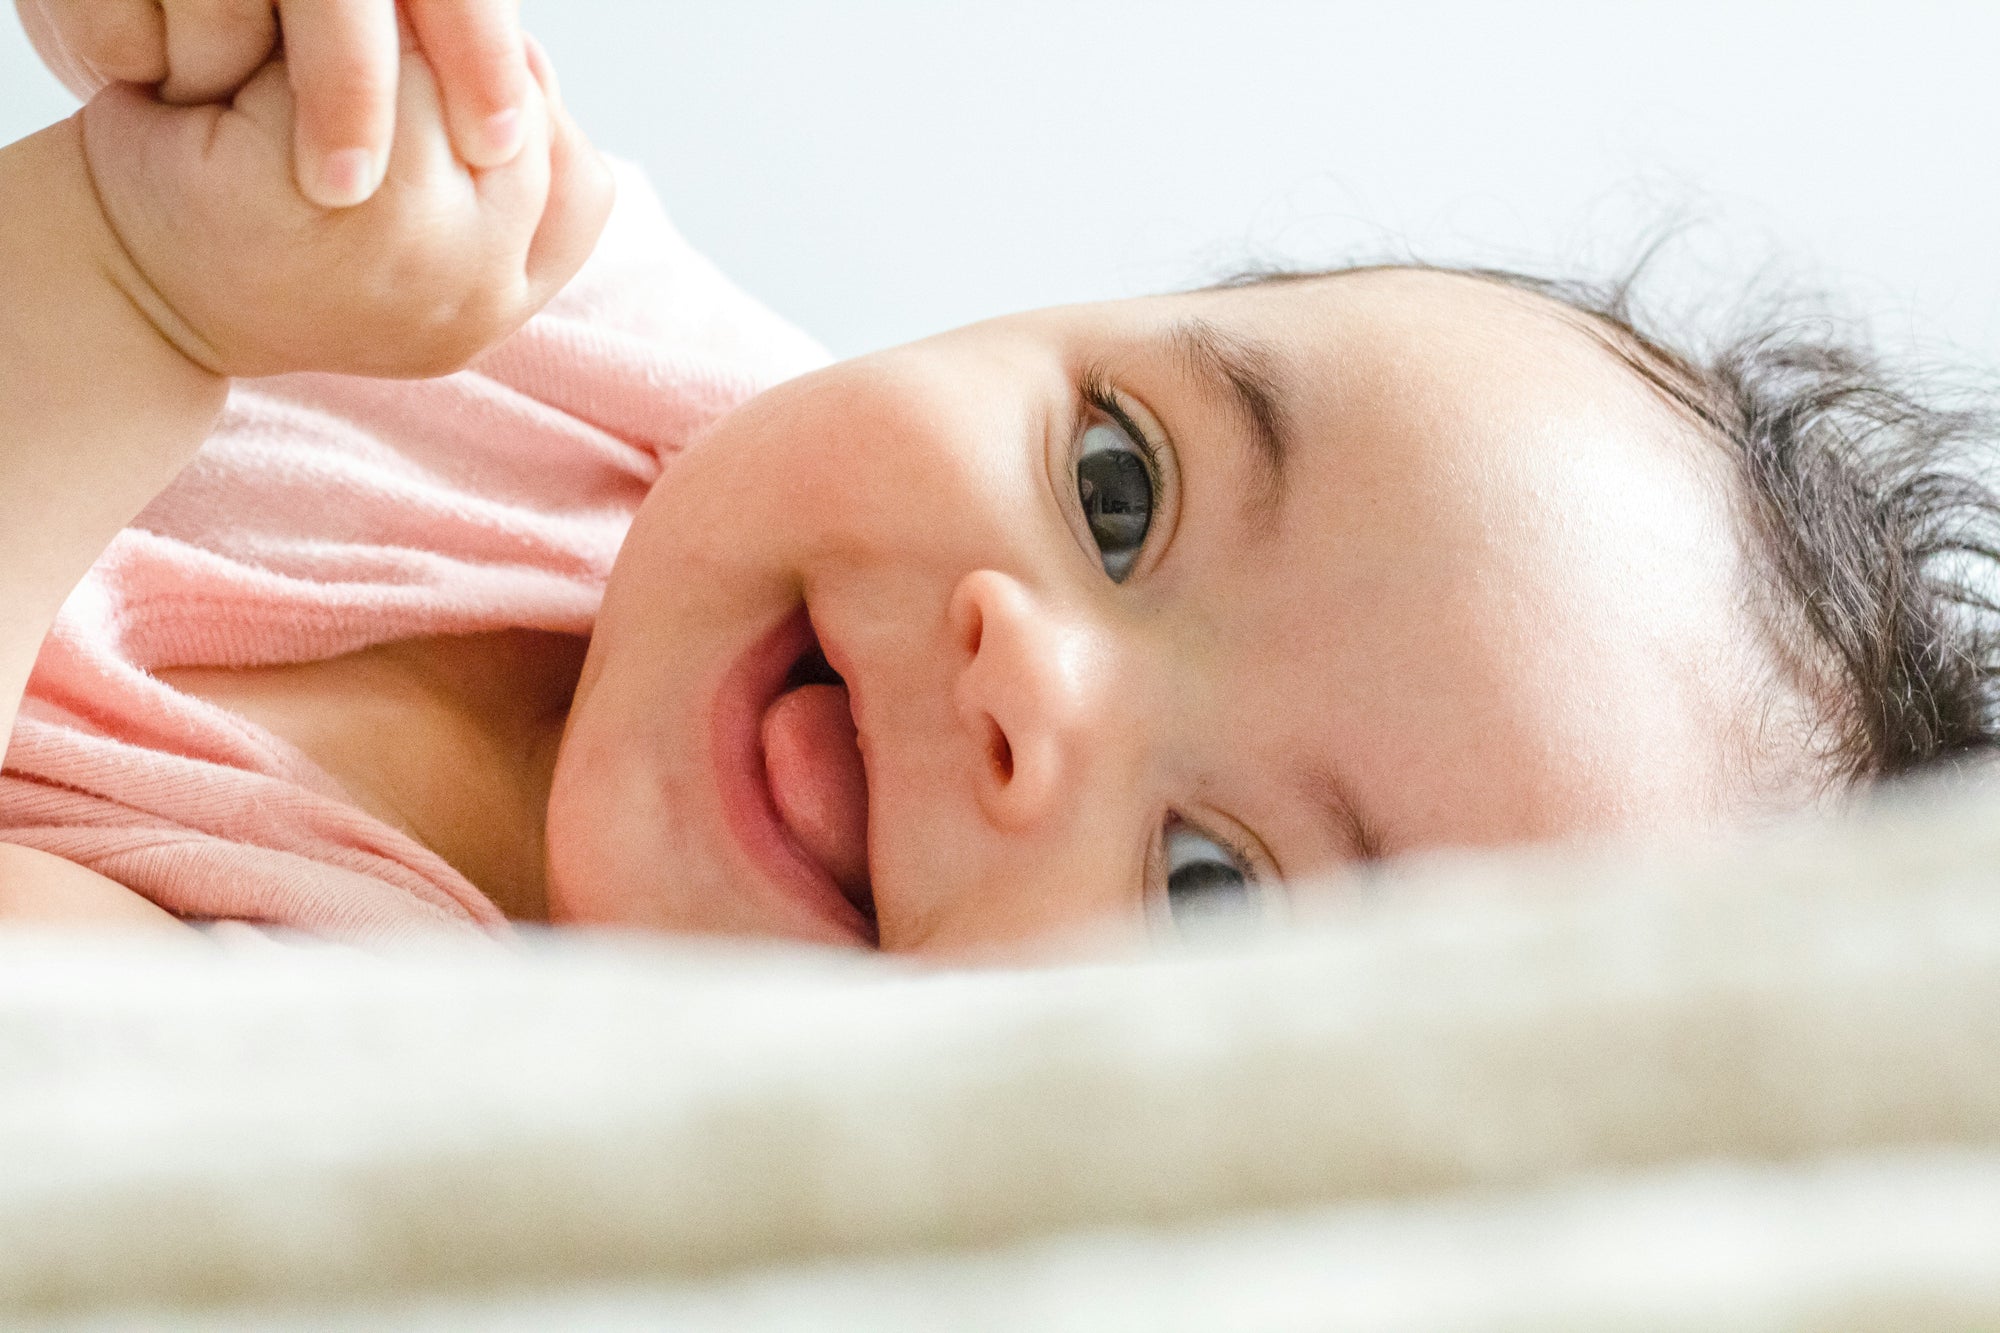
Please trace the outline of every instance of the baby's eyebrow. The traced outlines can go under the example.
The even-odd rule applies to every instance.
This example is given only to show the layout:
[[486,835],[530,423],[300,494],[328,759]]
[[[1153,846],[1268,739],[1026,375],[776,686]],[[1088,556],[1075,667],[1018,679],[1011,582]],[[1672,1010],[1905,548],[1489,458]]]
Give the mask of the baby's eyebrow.
[[1228,333],[1207,320],[1193,317],[1181,320],[1166,335],[1186,376],[1204,393],[1226,401],[1249,427],[1263,481],[1251,501],[1252,518],[1263,525],[1273,521],[1286,493],[1288,459],[1294,449],[1274,371],[1278,359],[1267,344]]
[[1384,853],[1382,836],[1378,825],[1353,801],[1348,785],[1336,769],[1322,761],[1305,764],[1300,773],[1300,791],[1317,812],[1331,842],[1354,860],[1365,862],[1380,860]]

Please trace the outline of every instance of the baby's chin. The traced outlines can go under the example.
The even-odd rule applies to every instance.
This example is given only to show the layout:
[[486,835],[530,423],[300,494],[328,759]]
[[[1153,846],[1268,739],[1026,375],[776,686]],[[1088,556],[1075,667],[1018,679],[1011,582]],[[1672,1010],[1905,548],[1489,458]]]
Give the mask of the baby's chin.
[[593,645],[591,662],[559,748],[547,811],[545,850],[547,917],[551,924],[856,947],[866,941],[834,917],[852,913],[817,907],[755,864],[724,812],[713,735],[718,689],[729,673],[707,668],[661,674],[657,660],[635,673],[620,659],[625,643],[604,639]]
[[731,921],[725,876],[694,848],[665,835],[657,813],[646,816],[651,831],[635,835],[637,812],[620,819],[605,813],[611,801],[595,799],[585,787],[573,786],[552,796],[546,857],[548,923],[566,927],[678,934],[769,934],[747,919]]

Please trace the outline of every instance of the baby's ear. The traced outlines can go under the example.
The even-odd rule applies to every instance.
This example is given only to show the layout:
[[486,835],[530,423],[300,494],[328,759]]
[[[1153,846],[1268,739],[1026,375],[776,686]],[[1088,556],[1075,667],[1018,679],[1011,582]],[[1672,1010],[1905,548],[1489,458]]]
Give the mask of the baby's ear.
[[61,22],[82,6],[58,0],[16,0],[16,9],[29,40],[46,67],[81,101],[88,102],[110,82],[157,84],[167,77],[167,56],[164,14],[156,0],[92,0],[89,20]]

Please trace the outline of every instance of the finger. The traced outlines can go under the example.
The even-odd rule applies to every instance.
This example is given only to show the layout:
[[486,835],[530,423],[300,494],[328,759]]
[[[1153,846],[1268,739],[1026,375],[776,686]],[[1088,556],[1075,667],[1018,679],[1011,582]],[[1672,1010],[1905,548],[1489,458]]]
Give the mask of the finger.
[[524,134],[522,103],[528,79],[516,0],[406,0],[406,11],[420,47],[442,86],[452,139],[460,158],[476,168],[492,168],[509,161],[521,150]]
[[225,99],[243,86],[270,57],[277,41],[277,21],[269,0],[164,0],[168,73],[158,92],[162,100],[172,103],[197,104]]
[[156,0],[29,0],[17,6],[30,39],[65,85],[86,100],[109,82],[155,84],[167,76],[163,20]]
[[548,201],[527,257],[526,270],[537,303],[545,300],[572,278],[591,254],[610,214],[615,198],[615,183],[607,163],[569,117],[545,53],[531,37],[527,39],[530,66],[547,99],[550,175]]
[[290,81],[297,105],[295,160],[299,186],[308,199],[327,208],[349,207],[370,198],[383,177],[393,132],[400,49],[395,5],[389,0],[280,0],[279,11]]
[[48,11],[45,0],[16,0],[17,13],[25,34],[46,68],[78,98],[87,101],[99,85],[82,71],[69,51]]
[[396,115],[387,177],[422,191],[428,183],[450,174],[465,176],[465,170],[457,161],[449,139],[442,96],[435,74],[421,52],[413,49],[403,55],[396,99]]
[[556,72],[544,46],[531,34],[523,32],[522,38],[526,62],[531,76],[550,103],[560,105],[563,96]]

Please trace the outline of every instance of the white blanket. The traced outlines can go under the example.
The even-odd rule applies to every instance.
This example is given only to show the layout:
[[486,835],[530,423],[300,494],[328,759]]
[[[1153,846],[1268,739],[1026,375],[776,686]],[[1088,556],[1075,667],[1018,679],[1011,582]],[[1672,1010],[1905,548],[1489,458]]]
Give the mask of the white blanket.
[[522,957],[472,950],[379,956],[326,947],[245,951],[24,935],[0,941],[0,1323],[84,1327],[679,1327],[738,1330],[1909,1329],[2000,1327],[2000,790],[1986,789],[1742,842],[1442,859],[1332,886],[1294,932],[1174,958],[1024,972],[922,974],[876,960],[609,941],[552,941]]

